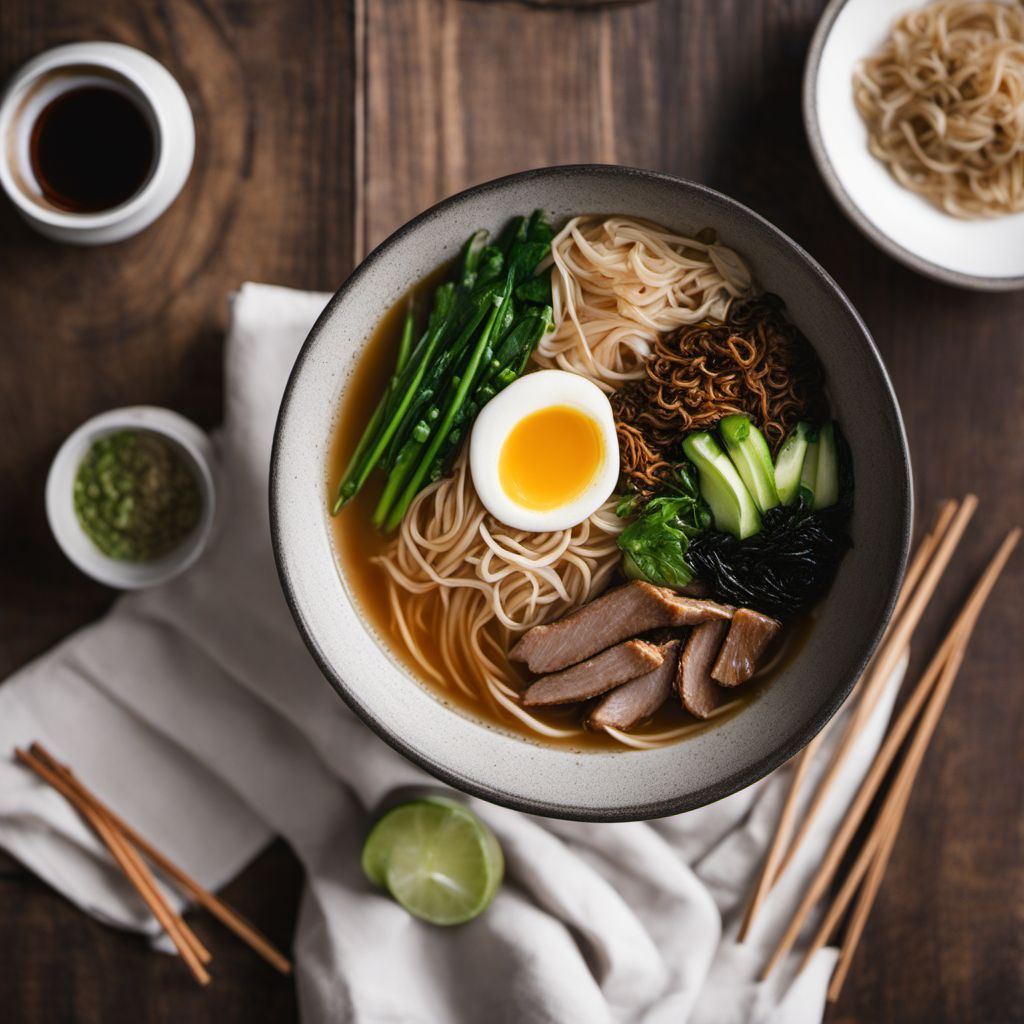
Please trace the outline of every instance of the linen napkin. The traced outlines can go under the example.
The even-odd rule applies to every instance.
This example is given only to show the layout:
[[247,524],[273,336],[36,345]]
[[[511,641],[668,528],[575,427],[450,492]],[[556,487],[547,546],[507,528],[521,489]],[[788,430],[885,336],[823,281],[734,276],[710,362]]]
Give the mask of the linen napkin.
[[218,437],[220,526],[204,557],[187,575],[160,587],[122,597],[103,620],[78,632],[0,686],[0,845],[87,912],[113,925],[157,935],[157,925],[70,806],[10,758],[14,746],[41,740],[142,833],[211,889],[231,879],[276,833],[286,837],[308,875],[294,945],[301,1015],[305,1021],[558,1024],[669,1020],[697,1024],[801,1024],[820,1019],[836,951],[825,948],[794,981],[799,948],[766,984],[755,980],[880,741],[903,667],[896,673],[799,855],[771,894],[747,944],[732,940],[788,787],[788,768],[725,800],[685,815],[648,823],[582,824],[541,819],[466,798],[498,835],[507,856],[507,879],[490,910],[469,925],[443,930],[418,922],[363,879],[358,854],[374,809],[399,787],[438,785],[388,747],[350,713],[325,682],[298,637],[280,590],[271,553],[266,495],[269,455],[276,413],[291,363],[327,296],[246,283],[234,297],[227,346],[225,425]]

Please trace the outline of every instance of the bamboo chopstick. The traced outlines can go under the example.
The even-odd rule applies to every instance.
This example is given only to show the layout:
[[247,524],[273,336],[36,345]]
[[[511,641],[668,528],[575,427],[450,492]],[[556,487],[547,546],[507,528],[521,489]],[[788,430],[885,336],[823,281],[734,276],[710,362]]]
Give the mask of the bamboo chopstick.
[[81,799],[102,815],[136,847],[164,874],[175,882],[279,972],[286,975],[293,969],[290,961],[255,927],[165,856],[92,793],[71,770],[56,759],[40,743],[33,743],[30,750],[76,792]]
[[107,847],[111,855],[174,944],[186,965],[200,985],[207,985],[211,980],[202,960],[209,960],[209,954],[181,918],[171,908],[157,888],[148,869],[104,817],[84,800],[55,772],[34,755],[16,747],[15,754],[18,759],[64,796],[87,821]]
[[807,888],[794,917],[760,976],[763,980],[791,948],[810,912],[829,884],[841,860],[919,711],[931,692],[937,676],[957,647],[961,630],[975,621],[1020,535],[1019,529],[1010,533],[978,582],[952,628],[885,739],[828,849],[822,862]]
[[[760,907],[778,878],[779,869],[792,828],[801,790],[825,734],[823,729],[802,752],[776,827],[776,831],[764,861],[736,940],[739,944],[745,941]],[[917,585],[937,545],[944,535],[957,508],[957,501],[947,500],[940,504],[934,522],[919,544],[906,573],[890,619],[890,628]]]
[[[889,631],[868,673],[858,688],[861,693],[860,702],[854,710],[845,732],[817,788],[806,813],[776,871],[773,881],[777,880],[786,869],[808,833],[815,818],[883,691],[921,618],[977,506],[977,498],[969,493],[958,507],[943,535],[935,531],[937,539],[930,562],[920,575],[920,580],[913,593],[907,600],[898,619]],[[940,512],[940,522],[945,516]]]
[[[889,861],[906,807],[907,799],[953,685],[984,603],[983,596],[975,605],[971,617],[963,626],[963,641],[953,652],[925,712],[900,771],[906,773],[906,790],[902,802],[897,804],[884,828],[878,848],[852,915],[828,992],[828,1000],[833,1003],[838,999]],[[991,590],[1021,538],[1021,531],[1018,527],[1009,532],[980,580],[976,592],[987,586],[984,596]],[[973,593],[969,603],[976,599]]]
[[736,939],[737,943],[744,943],[757,914],[772,885],[777,864],[782,854],[792,828],[798,804],[799,794],[813,761],[826,733],[823,728],[798,755],[789,790],[778,820],[774,837],[764,861],[754,890]]
[[[877,818],[854,863],[810,943],[798,969],[802,970],[817,951],[824,945],[847,909],[860,883],[873,865],[890,829],[894,826],[898,827],[910,795],[912,780],[908,783],[898,778],[892,784]],[[962,639],[956,651],[963,650],[970,638],[969,630]],[[940,667],[944,671],[951,662],[948,658]]]
[[890,626],[896,622],[904,606],[920,580],[922,574],[932,556],[937,545],[945,533],[958,507],[958,502],[952,499],[948,499],[940,503],[935,516],[935,521],[920,542],[907,570],[890,618]]

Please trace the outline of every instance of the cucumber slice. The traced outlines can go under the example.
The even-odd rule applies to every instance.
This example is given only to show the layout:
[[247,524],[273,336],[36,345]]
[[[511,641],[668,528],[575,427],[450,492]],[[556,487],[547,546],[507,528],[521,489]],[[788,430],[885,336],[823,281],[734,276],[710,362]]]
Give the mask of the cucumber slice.
[[798,495],[801,502],[809,508],[813,508],[816,485],[818,460],[820,444],[817,438],[808,445],[801,473]]
[[779,452],[774,469],[775,482],[781,503],[785,505],[792,505],[798,497],[802,469],[809,444],[814,438],[814,429],[808,422],[800,421],[794,428],[784,442]]
[[817,509],[824,509],[837,503],[839,498],[838,458],[834,425],[831,421],[822,426],[819,435],[818,450],[813,507]]
[[732,462],[709,432],[698,432],[688,436],[683,443],[683,451],[698,469],[701,495],[710,507],[717,530],[731,534],[741,540],[758,532],[761,527],[761,518],[757,507]]
[[754,502],[762,513],[778,505],[780,500],[775,481],[775,475],[769,447],[761,431],[743,414],[724,417],[719,424],[719,431],[724,441],[729,455]]

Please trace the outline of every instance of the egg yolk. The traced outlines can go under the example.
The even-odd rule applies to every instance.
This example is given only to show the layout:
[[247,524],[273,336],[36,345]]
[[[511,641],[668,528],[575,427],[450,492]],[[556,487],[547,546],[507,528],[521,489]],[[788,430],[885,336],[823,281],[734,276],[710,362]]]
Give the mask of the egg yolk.
[[598,425],[590,416],[571,406],[553,406],[536,411],[520,420],[507,436],[499,456],[499,480],[508,497],[523,507],[536,511],[548,511],[565,505],[581,495],[594,478],[602,464],[604,453],[603,439]]

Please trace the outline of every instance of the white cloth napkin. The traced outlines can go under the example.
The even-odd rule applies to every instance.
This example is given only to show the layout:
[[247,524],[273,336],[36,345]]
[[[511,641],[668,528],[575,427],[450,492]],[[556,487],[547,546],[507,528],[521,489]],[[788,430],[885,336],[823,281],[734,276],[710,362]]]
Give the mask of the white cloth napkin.
[[219,438],[222,509],[219,532],[198,566],[175,582],[121,598],[105,619],[78,632],[0,686],[0,844],[82,909],[114,925],[156,934],[157,926],[86,827],[64,801],[7,756],[14,746],[43,741],[142,833],[210,888],[226,883],[278,832],[291,844],[308,873],[294,947],[301,1012],[305,1021],[601,1024],[605,1021],[667,1021],[700,1024],[803,1024],[820,1019],[835,950],[822,950],[794,983],[795,954],[766,984],[754,980],[874,752],[890,712],[898,671],[800,855],[769,898],[747,945],[732,940],[788,785],[788,768],[734,797],[685,815],[649,823],[603,825],[555,822],[468,800],[497,833],[507,854],[507,880],[491,909],[468,925],[446,931],[419,923],[365,881],[359,867],[360,846],[374,808],[399,786],[434,784],[358,722],[326,684],[300,641],[280,592],[270,549],[266,492],[274,420],[289,368],[327,296],[247,283],[234,298],[227,353],[225,426]]

